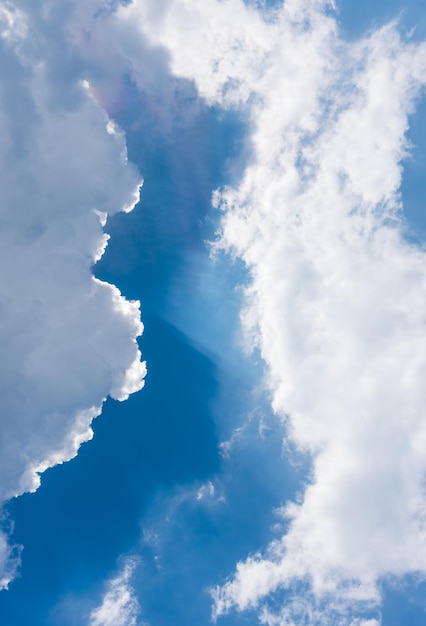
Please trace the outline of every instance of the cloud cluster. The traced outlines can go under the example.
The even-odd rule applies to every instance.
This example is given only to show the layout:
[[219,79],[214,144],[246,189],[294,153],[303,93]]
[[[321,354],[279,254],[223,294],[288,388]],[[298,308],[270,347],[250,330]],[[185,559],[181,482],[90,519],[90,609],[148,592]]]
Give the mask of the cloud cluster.
[[[0,341],[2,349],[0,380],[2,415],[0,430],[0,502],[38,487],[40,472],[75,455],[81,443],[92,436],[90,425],[108,395],[121,400],[142,387],[145,370],[136,340],[142,331],[139,303],[126,301],[116,287],[96,279],[93,274],[93,266],[103,253],[108,238],[103,229],[108,215],[131,210],[139,199],[140,175],[127,161],[124,138],[95,101],[80,69],[72,60],[72,51],[60,48],[59,42],[65,42],[64,23],[50,13],[51,3],[45,2],[35,6],[22,0],[0,2],[0,197]],[[2,535],[0,547],[1,585],[5,587],[11,577],[10,549]]]
[[[222,244],[244,259],[252,275],[243,320],[268,366],[274,408],[287,423],[289,434],[298,447],[313,454],[312,478],[300,502],[287,505],[284,512],[289,524],[286,534],[270,546],[265,556],[255,557],[239,565],[235,579],[224,586],[216,597],[218,614],[232,605],[243,608],[257,603],[280,586],[290,586],[296,580],[309,579],[315,596],[345,597],[348,603],[377,600],[377,580],[384,576],[426,571],[424,475],[425,471],[424,380],[425,366],[425,254],[404,241],[399,215],[400,163],[406,152],[404,136],[415,96],[425,77],[424,47],[403,45],[391,27],[348,49],[334,39],[333,30],[324,41],[315,28],[302,34],[312,42],[312,58],[300,49],[292,54],[300,65],[294,77],[286,75],[285,57],[277,66],[264,93],[264,104],[257,109],[257,126],[254,133],[255,164],[249,168],[239,189],[226,191],[216,199],[224,211]],[[286,619],[265,619],[265,623],[292,623]],[[298,94],[288,104],[288,93]]]
[[[141,332],[138,303],[127,302],[114,287],[93,278],[92,267],[108,243],[103,228],[106,215],[133,207],[138,198],[140,179],[126,158],[124,139],[101,107],[111,112],[118,103],[122,75],[129,74],[140,89],[150,92],[153,110],[160,98],[175,102],[173,81],[162,84],[155,69],[168,63],[175,75],[192,81],[208,104],[241,107],[249,112],[252,158],[238,187],[217,191],[213,202],[223,211],[220,247],[244,260],[250,275],[243,318],[247,339],[265,360],[273,405],[295,446],[312,455],[312,473],[303,495],[283,508],[283,533],[264,551],[238,564],[234,578],[215,591],[215,615],[255,607],[263,624],[348,624],[370,626],[379,622],[369,610],[380,602],[378,583],[385,576],[426,572],[426,503],[424,488],[426,440],[424,379],[426,370],[426,254],[405,239],[400,189],[408,123],[426,79],[426,45],[402,41],[394,24],[350,44],[341,39],[331,3],[321,0],[288,0],[270,11],[241,0],[162,0],[127,3],[71,0],[63,3],[0,0],[0,227],[0,329],[4,358],[1,365],[2,419],[0,457],[0,502],[37,487],[41,470],[74,456],[81,442],[91,437],[90,424],[108,395],[121,399],[141,387],[145,371],[135,339]],[[108,624],[104,606],[118,606],[116,619],[136,619],[136,604],[128,588],[129,572],[114,580],[102,606],[92,614],[92,625]],[[0,536],[0,564],[5,572],[13,572],[12,550]],[[192,104],[190,87],[180,103]],[[13,573],[3,574],[3,587]]]
[[[154,43],[167,48],[174,73],[194,80],[203,98],[223,106],[242,105],[251,110],[252,159],[239,186],[217,192],[214,201],[223,212],[220,246],[245,261],[250,277],[243,318],[248,340],[261,354],[269,368],[268,381],[273,404],[297,447],[312,454],[312,475],[300,499],[283,507],[284,531],[264,552],[238,564],[235,577],[215,592],[216,617],[232,608],[258,608],[264,624],[314,623],[336,623],[371,624],[378,622],[368,611],[379,602],[378,581],[387,575],[426,574],[426,502],[423,484],[426,468],[425,386],[426,356],[426,254],[405,239],[400,190],[403,160],[410,151],[404,135],[426,79],[426,45],[403,41],[392,24],[350,44],[342,40],[329,2],[292,0],[265,16],[240,0],[210,1],[196,6],[184,0],[157,3],[136,3],[120,10],[119,19],[131,21]],[[288,590],[285,611],[268,608],[268,597],[283,588]]]

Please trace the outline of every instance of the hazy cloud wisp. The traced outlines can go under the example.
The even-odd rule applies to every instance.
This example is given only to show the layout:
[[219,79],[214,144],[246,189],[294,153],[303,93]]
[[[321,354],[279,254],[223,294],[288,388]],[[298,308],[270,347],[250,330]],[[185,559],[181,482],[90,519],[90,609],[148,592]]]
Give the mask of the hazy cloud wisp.
[[102,604],[91,612],[89,622],[90,626],[137,626],[141,609],[131,584],[131,578],[137,563],[128,557],[121,572],[107,583],[107,590],[102,600]]

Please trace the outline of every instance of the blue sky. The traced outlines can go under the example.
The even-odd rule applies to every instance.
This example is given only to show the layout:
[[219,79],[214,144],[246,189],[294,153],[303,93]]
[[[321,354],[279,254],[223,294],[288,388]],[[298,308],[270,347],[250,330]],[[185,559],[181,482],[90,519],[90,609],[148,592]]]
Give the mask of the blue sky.
[[[2,509],[0,623],[9,626],[180,626],[217,624],[288,626],[415,626],[425,621],[424,486],[424,318],[425,157],[426,11],[416,0],[370,3],[341,0],[334,11],[324,2],[266,3],[264,18],[248,2],[209,0],[201,7],[188,0],[123,3],[63,3],[0,2],[0,48],[3,62],[0,125],[3,133],[1,242],[4,253],[1,304],[3,354]],[[400,14],[400,24],[385,32],[380,28]]]

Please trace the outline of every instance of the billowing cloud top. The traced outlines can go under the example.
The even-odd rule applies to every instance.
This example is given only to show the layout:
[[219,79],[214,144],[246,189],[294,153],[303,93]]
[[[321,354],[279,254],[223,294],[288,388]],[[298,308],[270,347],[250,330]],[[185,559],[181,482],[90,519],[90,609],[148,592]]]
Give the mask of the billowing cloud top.
[[[0,339],[2,350],[0,377],[2,408],[0,456],[0,502],[38,487],[40,471],[75,456],[80,444],[92,436],[90,425],[108,395],[121,400],[142,387],[145,370],[136,341],[142,331],[139,303],[126,301],[115,287],[94,278],[91,268],[103,253],[108,240],[103,228],[107,215],[133,208],[139,197],[140,175],[127,161],[124,139],[97,104],[75,68],[67,68],[67,57],[57,44],[61,26],[48,14],[49,2],[27,10],[25,2],[0,2],[0,132],[2,139],[0,149]],[[13,562],[6,560],[10,550],[3,539],[0,545],[0,564],[3,568],[5,586],[13,573]]]

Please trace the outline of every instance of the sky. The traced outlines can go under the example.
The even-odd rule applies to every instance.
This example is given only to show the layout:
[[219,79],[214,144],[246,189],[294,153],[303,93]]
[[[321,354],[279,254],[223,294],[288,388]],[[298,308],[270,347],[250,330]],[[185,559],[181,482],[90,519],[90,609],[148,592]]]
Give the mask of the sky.
[[361,1],[347,0],[128,0],[0,0],[0,343],[1,347],[0,528],[0,626],[257,626],[420,626],[426,622],[426,388],[426,220],[424,214],[426,151],[426,8],[417,0]]

